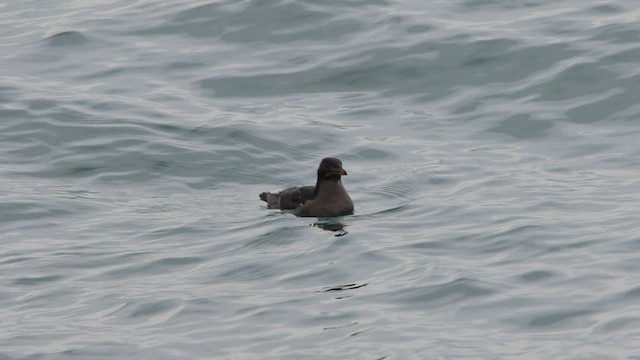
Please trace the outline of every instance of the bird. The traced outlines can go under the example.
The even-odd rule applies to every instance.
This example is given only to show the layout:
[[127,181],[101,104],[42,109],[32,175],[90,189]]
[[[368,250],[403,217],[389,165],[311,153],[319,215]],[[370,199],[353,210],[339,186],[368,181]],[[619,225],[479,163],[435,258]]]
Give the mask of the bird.
[[296,215],[312,217],[333,217],[353,214],[354,210],[354,204],[343,185],[341,179],[342,176],[346,176],[347,174],[343,167],[340,159],[333,157],[328,157],[321,160],[317,173],[317,181],[315,185],[287,188],[277,193],[263,192],[259,195],[260,199],[266,202],[269,209],[293,210]]

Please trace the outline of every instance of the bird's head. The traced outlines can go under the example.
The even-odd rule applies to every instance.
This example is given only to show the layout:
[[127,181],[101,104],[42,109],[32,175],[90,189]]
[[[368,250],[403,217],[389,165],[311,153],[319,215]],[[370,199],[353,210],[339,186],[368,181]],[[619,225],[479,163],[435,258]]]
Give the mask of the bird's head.
[[325,179],[329,180],[332,179],[340,179],[341,176],[346,176],[347,173],[342,166],[342,162],[337,158],[328,157],[323,159],[320,164],[318,170],[318,180]]

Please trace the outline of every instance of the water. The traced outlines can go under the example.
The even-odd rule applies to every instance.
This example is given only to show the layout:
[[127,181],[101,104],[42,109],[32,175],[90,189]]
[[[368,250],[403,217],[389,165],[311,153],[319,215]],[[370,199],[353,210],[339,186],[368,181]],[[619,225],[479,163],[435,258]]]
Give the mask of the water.
[[[640,356],[639,172],[640,11],[634,1],[323,1],[118,1],[7,1],[0,9],[0,359],[458,359],[629,359]],[[356,205],[356,215],[333,219],[298,218],[265,208],[257,193],[313,183],[316,166],[324,156],[340,156],[349,175],[343,181]]]

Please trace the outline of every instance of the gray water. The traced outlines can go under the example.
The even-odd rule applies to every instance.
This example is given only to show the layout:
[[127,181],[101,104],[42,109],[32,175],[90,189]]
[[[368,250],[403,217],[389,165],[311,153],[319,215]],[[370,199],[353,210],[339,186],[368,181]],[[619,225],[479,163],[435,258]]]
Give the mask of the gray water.
[[[0,359],[632,359],[640,356],[640,102],[640,9],[636,1],[493,1],[293,1],[279,0],[221,1],[22,1],[3,2],[0,8]],[[355,215],[331,219],[300,218],[264,207],[257,193],[313,183],[317,166],[324,156],[339,156],[349,174],[343,181],[356,205]]]

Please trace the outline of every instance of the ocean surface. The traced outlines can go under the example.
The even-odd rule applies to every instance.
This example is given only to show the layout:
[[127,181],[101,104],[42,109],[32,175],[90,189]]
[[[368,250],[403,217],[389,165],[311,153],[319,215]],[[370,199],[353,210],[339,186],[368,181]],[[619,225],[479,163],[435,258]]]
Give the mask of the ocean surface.
[[[640,359],[640,8],[635,0],[588,1],[500,0],[409,1],[389,0],[300,1],[278,0],[172,1],[144,0],[44,1],[25,0],[0,3],[0,359]],[[340,157],[349,175],[342,180],[356,205],[355,215],[328,219],[304,218],[266,208],[258,193],[314,183],[318,162],[327,155]]]

